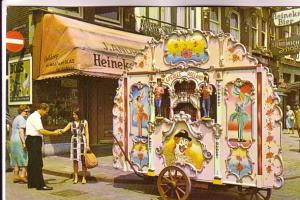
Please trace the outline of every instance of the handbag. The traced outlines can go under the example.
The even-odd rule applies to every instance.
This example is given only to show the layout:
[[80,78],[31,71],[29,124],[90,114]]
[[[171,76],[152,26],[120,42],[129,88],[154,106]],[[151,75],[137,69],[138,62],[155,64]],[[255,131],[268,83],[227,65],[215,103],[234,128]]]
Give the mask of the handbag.
[[94,167],[98,166],[98,162],[96,157],[94,153],[91,151],[87,151],[89,152],[86,152],[84,156],[85,158],[85,164],[88,169],[94,168]]
[[293,116],[290,117],[292,121],[293,120],[296,118]]

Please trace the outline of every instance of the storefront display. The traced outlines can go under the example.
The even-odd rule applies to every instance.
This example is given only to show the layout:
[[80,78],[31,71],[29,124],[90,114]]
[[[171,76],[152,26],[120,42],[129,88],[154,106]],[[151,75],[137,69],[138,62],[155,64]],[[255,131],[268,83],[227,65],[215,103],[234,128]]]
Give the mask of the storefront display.
[[45,122],[45,126],[49,127],[50,129],[54,129],[63,127],[72,120],[72,110],[79,106],[78,95],[78,81],[75,79],[55,79],[57,80],[45,81],[39,81],[39,83],[35,98],[36,102],[44,102],[50,104],[50,110],[48,115],[44,122]]

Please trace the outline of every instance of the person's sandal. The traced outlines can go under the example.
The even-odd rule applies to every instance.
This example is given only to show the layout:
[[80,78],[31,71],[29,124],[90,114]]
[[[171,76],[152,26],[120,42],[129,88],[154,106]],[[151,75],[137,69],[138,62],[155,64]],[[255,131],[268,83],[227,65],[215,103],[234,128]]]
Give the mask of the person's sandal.
[[16,183],[21,182],[21,177],[16,177],[13,179],[13,183]]
[[28,181],[26,177],[20,177],[20,182],[23,183],[28,183]]
[[73,180],[73,184],[77,184],[78,182],[78,178]]
[[86,179],[82,179],[82,184],[86,184],[87,183]]

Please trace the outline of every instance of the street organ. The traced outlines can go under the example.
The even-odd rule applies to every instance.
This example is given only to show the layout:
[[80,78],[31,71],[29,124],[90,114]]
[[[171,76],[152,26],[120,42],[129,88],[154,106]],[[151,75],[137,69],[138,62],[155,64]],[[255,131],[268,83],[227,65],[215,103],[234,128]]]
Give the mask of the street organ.
[[279,98],[275,91],[273,76],[266,67],[259,64],[257,60],[249,55],[243,45],[239,43],[229,34],[220,34],[216,35],[210,32],[195,31],[177,31],[167,36],[163,35],[159,41],[152,40],[135,58],[135,63],[121,77],[114,101],[113,114],[113,133],[115,140],[113,147],[114,167],[126,171],[131,171],[130,165],[136,171],[145,175],[157,177],[158,190],[164,199],[174,196],[178,199],[187,199],[191,186],[200,182],[209,185],[236,185],[241,191],[245,188],[253,188],[257,191],[265,191],[265,199],[270,198],[271,188],[280,188],[283,184],[283,167],[281,149],[282,112],[278,105]]

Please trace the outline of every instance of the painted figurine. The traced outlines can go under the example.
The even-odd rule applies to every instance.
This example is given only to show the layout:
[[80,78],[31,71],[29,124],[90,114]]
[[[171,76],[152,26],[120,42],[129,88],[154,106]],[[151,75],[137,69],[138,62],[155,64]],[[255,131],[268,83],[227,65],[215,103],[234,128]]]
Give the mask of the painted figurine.
[[142,124],[143,120],[148,120],[148,116],[146,112],[145,114],[144,107],[144,105],[141,100],[143,95],[141,97],[140,95],[136,97],[136,103],[135,101],[136,111],[136,117],[138,132],[138,136],[142,137]]
[[155,98],[155,104],[156,112],[157,116],[161,116],[161,110],[162,96],[164,93],[164,89],[163,87],[160,79],[158,79],[157,85],[154,90]]
[[207,76],[205,76],[204,79],[204,83],[202,87],[201,93],[202,97],[202,101],[201,104],[204,114],[203,112],[203,117],[205,118],[209,118],[210,116],[210,110],[211,100],[211,96],[213,92],[213,88],[211,84],[209,84],[209,80]]
[[242,141],[243,139],[244,124],[248,119],[248,114],[249,113],[245,112],[244,105],[242,104],[236,104],[235,112],[230,115],[230,121],[234,121],[236,118],[238,125],[238,141]]

